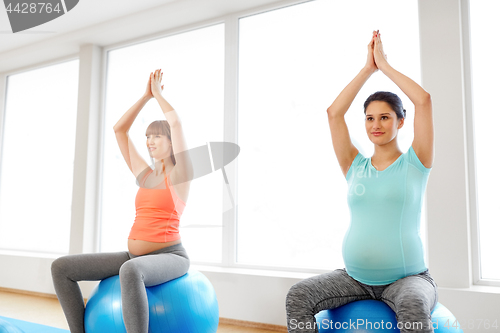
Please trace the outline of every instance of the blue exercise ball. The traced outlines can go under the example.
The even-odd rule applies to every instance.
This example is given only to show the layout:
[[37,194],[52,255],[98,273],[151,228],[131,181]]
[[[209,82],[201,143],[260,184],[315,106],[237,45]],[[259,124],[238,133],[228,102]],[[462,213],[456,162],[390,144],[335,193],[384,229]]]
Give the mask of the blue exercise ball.
[[[382,301],[370,300],[362,300],[349,303],[336,309],[324,310],[315,315],[318,329],[320,333],[329,332],[333,332],[352,333],[350,332],[363,333],[377,332],[384,331],[399,332],[398,324],[395,314],[389,306]],[[436,333],[463,333],[458,322],[450,311],[446,307],[439,303],[437,303],[431,314],[434,331]]]
[[[215,333],[218,327],[219,315],[218,303],[214,289],[208,279],[201,272],[191,270],[184,275],[178,278],[156,286],[146,288],[149,306],[149,333],[181,332],[186,333]],[[95,287],[87,302],[84,320],[86,333],[126,333],[121,306],[121,292],[119,274],[103,280]]]
[[24,333],[24,331],[9,322],[2,319],[0,319],[0,333]]

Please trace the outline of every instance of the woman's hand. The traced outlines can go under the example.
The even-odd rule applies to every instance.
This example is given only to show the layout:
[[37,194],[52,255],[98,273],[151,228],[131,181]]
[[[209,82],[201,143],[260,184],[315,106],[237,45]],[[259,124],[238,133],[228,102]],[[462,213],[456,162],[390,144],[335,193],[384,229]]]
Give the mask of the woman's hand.
[[151,73],[149,78],[148,81],[145,93],[144,92],[144,97],[148,98],[149,99],[153,98],[153,95],[151,89],[151,78],[153,73]]
[[164,86],[160,84],[162,79],[163,74],[160,69],[159,69],[150,75],[151,87],[151,92],[153,96],[154,97],[161,96],[162,91]]
[[377,30],[375,37],[374,42],[375,40],[374,49],[374,56],[376,67],[383,71],[383,67],[388,66],[387,57],[387,56],[384,52],[382,43],[381,39],[381,35]]
[[372,74],[378,70],[377,66],[375,62],[374,56],[374,52],[375,38],[376,33],[377,32],[373,31],[373,35],[371,40],[369,44],[368,45],[368,50],[367,61],[365,67],[365,68],[369,69]]

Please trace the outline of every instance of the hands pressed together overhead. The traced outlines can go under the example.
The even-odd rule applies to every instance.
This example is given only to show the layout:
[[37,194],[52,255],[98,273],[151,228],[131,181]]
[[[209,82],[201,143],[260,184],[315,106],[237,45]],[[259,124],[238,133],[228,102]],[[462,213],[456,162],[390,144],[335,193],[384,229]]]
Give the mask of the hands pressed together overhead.
[[365,67],[369,68],[372,72],[376,72],[378,69],[383,70],[384,66],[388,65],[387,59],[387,55],[383,52],[383,47],[379,31],[373,31],[373,35],[371,40],[368,46],[368,51],[367,62]]
[[153,73],[153,71],[150,75],[147,85],[145,95],[151,98],[159,96],[162,92],[164,87],[161,83],[163,74],[160,68]]

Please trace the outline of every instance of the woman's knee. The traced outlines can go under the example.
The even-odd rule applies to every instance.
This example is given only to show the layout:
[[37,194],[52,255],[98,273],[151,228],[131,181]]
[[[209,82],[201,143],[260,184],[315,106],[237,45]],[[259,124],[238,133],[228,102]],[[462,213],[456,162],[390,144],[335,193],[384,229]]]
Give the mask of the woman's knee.
[[303,295],[305,290],[304,282],[302,281],[300,281],[296,283],[288,290],[287,297],[299,297]]
[[[302,280],[293,285],[289,290],[286,297],[286,307],[289,308],[299,305],[303,307],[307,305],[311,299],[309,290],[309,286],[306,280]],[[314,303],[309,305],[314,306]]]
[[168,262],[167,260],[168,265],[175,268],[175,270],[182,271],[184,271],[182,275],[186,273],[189,269],[190,265],[190,259],[187,255],[171,254],[164,254],[169,257]]
[[137,262],[137,261],[133,260],[129,260],[122,264],[119,271],[120,280],[127,279],[143,279],[143,277],[139,266]]
[[51,273],[53,277],[62,276],[60,275],[66,276],[66,275],[69,270],[71,263],[71,259],[67,256],[62,256],[64,257],[60,257],[53,261],[51,265]]

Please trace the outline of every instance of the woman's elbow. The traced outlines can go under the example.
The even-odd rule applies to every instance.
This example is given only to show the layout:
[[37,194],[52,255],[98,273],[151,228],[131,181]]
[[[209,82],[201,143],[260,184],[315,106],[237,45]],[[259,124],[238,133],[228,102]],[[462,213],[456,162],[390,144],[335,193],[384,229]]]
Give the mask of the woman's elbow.
[[329,108],[328,107],[327,112],[329,118],[336,117],[340,115],[341,115],[339,111],[337,109],[333,108]]
[[421,105],[428,105],[432,104],[432,101],[431,96],[428,92],[424,92],[420,97],[418,103]]

